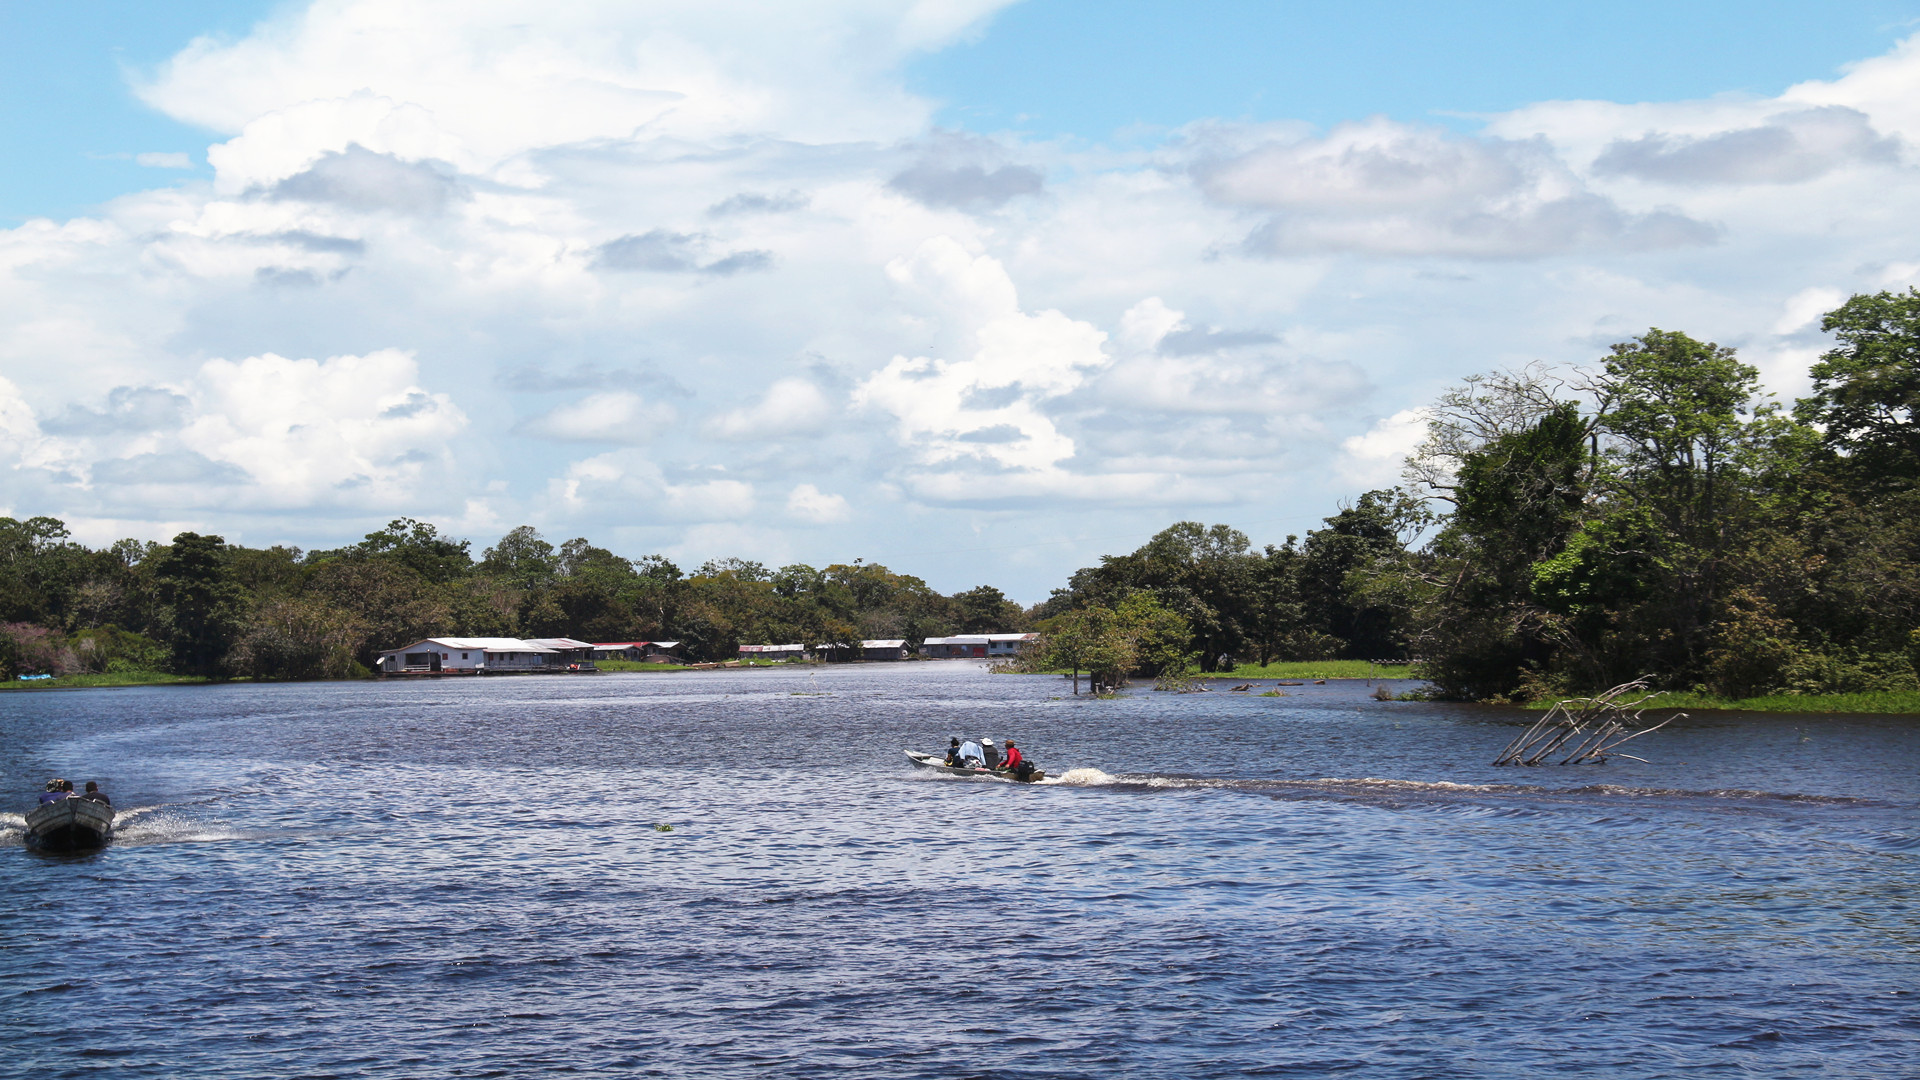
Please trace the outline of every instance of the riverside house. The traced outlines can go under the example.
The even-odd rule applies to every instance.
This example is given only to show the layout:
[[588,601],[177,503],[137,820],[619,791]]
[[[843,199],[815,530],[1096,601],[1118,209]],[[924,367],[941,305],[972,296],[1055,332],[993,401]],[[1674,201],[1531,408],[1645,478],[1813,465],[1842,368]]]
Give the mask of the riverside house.
[[423,639],[403,647],[380,652],[376,668],[380,674],[391,675],[453,673],[458,674],[496,674],[566,672],[568,667],[559,650],[521,639],[488,637],[480,638],[439,637]]
[[595,660],[620,660],[649,663],[678,664],[687,662],[680,652],[680,642],[670,641],[630,641],[622,642],[596,643],[593,647]]
[[974,658],[1011,657],[1017,654],[1021,648],[1038,639],[1038,634],[981,634],[926,638],[920,648],[921,655],[933,658]]

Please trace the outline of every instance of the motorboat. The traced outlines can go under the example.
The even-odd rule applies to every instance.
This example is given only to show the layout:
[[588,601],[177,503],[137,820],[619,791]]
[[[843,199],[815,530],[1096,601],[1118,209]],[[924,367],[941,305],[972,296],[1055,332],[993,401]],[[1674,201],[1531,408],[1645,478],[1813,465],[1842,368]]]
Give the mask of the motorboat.
[[964,776],[989,777],[1019,782],[1035,782],[1045,779],[1045,773],[1039,769],[1034,769],[1024,779],[1010,770],[968,766],[951,766],[946,764],[943,758],[909,750],[904,752],[913,765],[951,775]]
[[111,836],[115,813],[110,804],[83,798],[71,797],[39,805],[26,815],[26,842],[47,851],[70,851],[94,849],[103,846]]

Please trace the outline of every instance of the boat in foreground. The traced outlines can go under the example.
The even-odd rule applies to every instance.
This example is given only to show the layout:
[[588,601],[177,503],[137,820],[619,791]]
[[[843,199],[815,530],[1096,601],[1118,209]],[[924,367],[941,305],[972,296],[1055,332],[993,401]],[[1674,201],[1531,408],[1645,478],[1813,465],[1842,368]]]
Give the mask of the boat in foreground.
[[109,804],[82,798],[67,798],[40,805],[26,815],[26,842],[47,851],[73,851],[97,848],[105,844],[111,835],[115,813]]
[[1019,782],[1035,782],[1045,779],[1045,772],[1035,768],[1025,779],[1008,770],[996,770],[983,767],[948,766],[941,757],[909,750],[904,753],[915,766],[953,775],[990,777]]

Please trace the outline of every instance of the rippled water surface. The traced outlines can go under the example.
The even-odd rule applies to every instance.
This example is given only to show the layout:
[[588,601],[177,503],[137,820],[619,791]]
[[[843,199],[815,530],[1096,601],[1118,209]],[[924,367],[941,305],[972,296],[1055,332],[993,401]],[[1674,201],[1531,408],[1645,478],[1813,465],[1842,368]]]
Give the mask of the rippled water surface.
[[[1359,683],[1289,688],[1286,697],[1135,692],[1119,700],[1064,699],[1065,683],[950,662],[830,669],[8,694],[0,697],[0,782],[17,794],[0,817],[0,1074],[41,1077],[672,1075],[874,1076],[1913,1077],[1920,1072],[1920,725],[1914,719],[1732,716],[1687,720],[1640,741],[1649,763],[1516,771],[1486,764],[1531,715],[1502,710],[1370,700]],[[119,838],[97,855],[53,857],[21,847],[21,814],[46,776],[102,780],[122,812]],[[951,734],[1016,738],[1059,781],[1030,786],[916,773],[900,750],[939,750]]]

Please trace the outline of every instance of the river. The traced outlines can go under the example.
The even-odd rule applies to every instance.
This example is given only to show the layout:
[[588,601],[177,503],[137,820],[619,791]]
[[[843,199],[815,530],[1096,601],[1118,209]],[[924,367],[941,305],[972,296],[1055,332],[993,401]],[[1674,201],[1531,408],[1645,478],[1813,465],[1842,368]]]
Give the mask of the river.
[[[1488,764],[1531,714],[1505,709],[1371,699],[1360,683],[1285,688],[1287,697],[1131,690],[1117,700],[1072,699],[1065,681],[944,662],[812,669],[13,693],[0,696],[0,782],[18,795],[0,817],[0,1074],[28,1077],[818,1076],[907,1077],[1903,1077],[1920,1073],[1920,718],[1706,715],[1681,721],[1634,744],[1649,762],[1516,770]],[[49,775],[101,780],[122,814],[118,838],[101,853],[53,857],[22,847],[22,812]],[[1015,738],[1054,778],[1038,786],[942,777],[908,767],[901,749],[941,750],[951,735]]]

